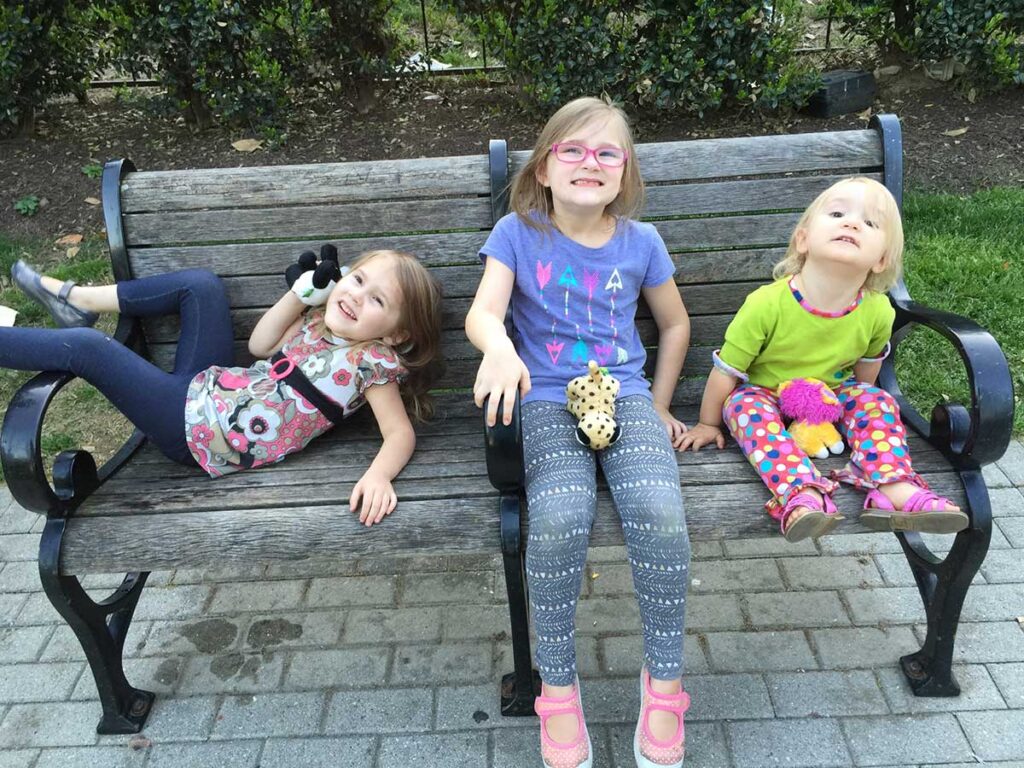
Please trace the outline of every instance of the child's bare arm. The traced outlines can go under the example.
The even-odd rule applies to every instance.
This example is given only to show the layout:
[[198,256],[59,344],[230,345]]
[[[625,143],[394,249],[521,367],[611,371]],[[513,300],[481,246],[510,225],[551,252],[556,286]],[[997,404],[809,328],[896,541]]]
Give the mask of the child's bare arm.
[[474,301],[467,315],[465,329],[470,342],[484,354],[474,386],[474,400],[477,406],[482,407],[485,399],[489,397],[486,420],[492,427],[496,421],[499,401],[504,397],[503,424],[510,424],[516,389],[524,395],[531,389],[529,371],[516,352],[504,326],[504,317],[511,297],[515,276],[510,268],[494,258],[488,258]]
[[359,522],[371,527],[393,511],[397,504],[397,498],[391,482],[406,465],[412,456],[415,446],[415,432],[406,412],[397,383],[370,385],[364,393],[382,434],[383,442],[374,460],[355,486],[350,497],[350,508],[353,512],[360,508]]
[[288,291],[259,320],[251,333],[248,343],[248,349],[256,358],[266,358],[278,351],[287,339],[296,332],[301,322],[301,314],[306,307],[293,292]]
[[726,399],[740,380],[723,372],[715,367],[709,375],[703,395],[698,424],[691,428],[682,440],[681,450],[686,450],[692,446],[694,451],[714,441],[718,448],[724,448],[725,440],[722,428],[721,410]]
[[870,384],[874,384],[880,371],[882,364],[880,359],[875,361],[858,361],[853,368],[853,374],[856,381]]

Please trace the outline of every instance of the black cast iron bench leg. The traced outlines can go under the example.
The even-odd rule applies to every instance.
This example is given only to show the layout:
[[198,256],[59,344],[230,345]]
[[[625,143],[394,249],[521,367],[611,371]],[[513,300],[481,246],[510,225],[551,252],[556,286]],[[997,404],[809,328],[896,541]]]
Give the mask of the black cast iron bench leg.
[[534,701],[540,690],[540,676],[532,667],[528,615],[528,596],[525,575],[525,551],[520,544],[520,498],[518,494],[505,493],[499,498],[504,570],[509,605],[514,671],[503,676],[501,684],[501,711],[504,716],[534,716]]
[[47,520],[40,542],[39,567],[42,585],[49,600],[75,633],[81,644],[94,677],[103,711],[97,730],[98,734],[126,734],[139,732],[145,724],[154,699],[154,693],[132,687],[125,677],[122,660],[124,643],[136,605],[149,574],[145,572],[127,574],[121,586],[105,599],[97,603],[86,593],[77,577],[59,574],[59,560],[66,519],[54,517]]
[[968,528],[958,533],[947,556],[940,560],[927,549],[917,534],[898,534],[923,600],[927,619],[927,637],[920,651],[901,657],[901,666],[915,695],[926,697],[950,697],[959,695],[960,689],[951,669],[955,636],[963,603],[970,585],[988,550],[991,534],[991,511],[989,498],[980,470],[960,472],[970,507],[971,524]]

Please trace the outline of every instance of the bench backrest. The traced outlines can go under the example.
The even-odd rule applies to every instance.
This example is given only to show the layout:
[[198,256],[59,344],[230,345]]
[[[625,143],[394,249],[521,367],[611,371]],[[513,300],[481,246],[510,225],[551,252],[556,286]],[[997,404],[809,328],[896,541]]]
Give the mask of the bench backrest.
[[[528,151],[507,153],[504,141],[493,141],[488,155],[292,166],[149,172],[136,172],[129,161],[109,162],[104,175],[104,208],[116,278],[123,279],[190,267],[206,267],[224,278],[232,305],[238,361],[249,360],[244,344],[257,318],[284,290],[283,270],[301,251],[331,240],[345,261],[368,249],[387,247],[415,252],[436,273],[445,288],[445,373],[440,388],[471,386],[480,356],[464,338],[463,322],[481,273],[478,252],[495,220],[505,213],[507,183],[528,157]],[[675,399],[678,405],[698,402],[710,363],[710,350],[720,345],[726,325],[751,289],[770,280],[771,266],[780,258],[799,214],[820,191],[842,177],[860,173],[885,182],[901,201],[902,173],[898,122],[885,115],[868,130],[646,144],[637,145],[637,156],[648,188],[643,218],[656,224],[678,266],[676,279],[692,319],[692,346]],[[175,319],[161,319],[144,325],[152,359],[165,367],[172,361],[178,329]],[[656,330],[647,310],[641,306],[637,321],[645,345],[656,345]]]

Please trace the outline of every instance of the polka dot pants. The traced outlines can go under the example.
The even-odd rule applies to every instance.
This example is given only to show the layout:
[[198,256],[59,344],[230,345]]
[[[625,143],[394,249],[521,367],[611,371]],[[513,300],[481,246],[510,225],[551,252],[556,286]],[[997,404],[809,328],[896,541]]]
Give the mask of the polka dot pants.
[[776,396],[772,390],[754,385],[742,385],[732,392],[723,407],[723,418],[730,432],[773,496],[766,506],[769,513],[778,520],[788,495],[801,488],[814,487],[826,493],[834,491],[839,480],[862,488],[871,488],[900,480],[908,480],[926,488],[923,481],[912,469],[904,428],[900,419],[898,406],[890,394],[875,386],[848,380],[835,391],[843,410],[840,429],[851,451],[849,464],[843,469],[825,478],[796,444],[785,427]]

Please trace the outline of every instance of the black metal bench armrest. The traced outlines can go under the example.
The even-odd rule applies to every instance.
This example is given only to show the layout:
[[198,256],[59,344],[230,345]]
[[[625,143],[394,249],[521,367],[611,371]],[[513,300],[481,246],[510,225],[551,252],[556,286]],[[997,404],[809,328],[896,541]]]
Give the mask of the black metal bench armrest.
[[878,382],[898,400],[903,420],[949,457],[956,466],[966,469],[976,468],[999,459],[1006,450],[1012,433],[1014,405],[1013,385],[1006,358],[995,339],[984,329],[972,321],[956,314],[933,309],[907,299],[892,298],[896,312],[893,340],[893,350],[915,323],[935,330],[951,342],[965,364],[971,396],[970,408],[956,403],[936,404],[928,422],[904,397],[897,383],[892,354],[884,363]]
[[[484,417],[486,463],[490,482],[500,492],[518,492],[524,484],[523,448],[520,409],[520,398],[517,392],[513,411],[512,422],[507,426],[503,424],[500,416],[502,408],[501,402],[498,408],[499,417],[493,427],[487,425]],[[485,400],[484,413],[488,405]]]
[[[73,373],[44,371],[29,380],[13,395],[0,430],[0,453],[5,479],[14,498],[23,508],[42,514],[62,516],[73,510],[126,460],[143,443],[144,437],[137,431],[98,472],[92,454],[82,450],[60,452],[53,464],[53,488],[46,477],[41,444],[42,425],[49,405],[60,389],[77,377]],[[124,344],[138,344],[140,337],[137,321],[126,317],[120,319],[114,338]]]

